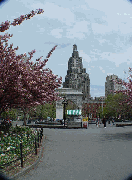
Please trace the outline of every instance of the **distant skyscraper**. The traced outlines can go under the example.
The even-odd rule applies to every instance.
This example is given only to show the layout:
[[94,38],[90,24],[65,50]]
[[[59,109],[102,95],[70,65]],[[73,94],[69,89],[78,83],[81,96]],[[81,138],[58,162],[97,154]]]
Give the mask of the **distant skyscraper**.
[[68,65],[67,75],[65,77],[65,82],[63,84],[63,88],[69,88],[76,89],[83,92],[83,100],[84,100],[89,97],[90,97],[90,83],[89,74],[86,73],[86,68],[83,68],[82,61],[82,57],[79,57],[79,54],[77,50],[77,46],[75,43],[73,46],[73,50],[72,57],[69,58]]
[[105,94],[106,98],[109,94],[114,94],[115,92],[115,91],[119,90],[123,90],[123,88],[121,84],[119,84],[116,82],[114,81],[118,81],[121,80],[117,77],[119,76],[117,76],[113,74],[113,75],[108,76],[106,77],[105,88]]

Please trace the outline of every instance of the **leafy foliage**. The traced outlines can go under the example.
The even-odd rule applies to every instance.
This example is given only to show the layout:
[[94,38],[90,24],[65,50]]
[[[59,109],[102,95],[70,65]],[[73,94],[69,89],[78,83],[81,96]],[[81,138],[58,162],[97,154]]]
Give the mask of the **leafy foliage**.
[[20,127],[16,126],[18,127],[12,127],[10,128],[10,132],[5,134],[1,130],[0,142],[1,140],[0,153],[0,166],[3,167],[4,167],[3,165],[16,159],[19,157],[20,157],[20,142],[24,143],[23,144],[23,156],[24,156],[29,152],[32,150],[34,150],[34,143],[31,142],[34,141],[36,134],[37,136],[37,131],[29,128],[27,127]]
[[[117,80],[113,80],[118,84],[120,84],[124,87],[123,90],[119,90],[115,91],[115,94],[110,94],[105,101],[106,106],[103,109],[103,116],[109,117],[113,116],[114,117],[119,117],[120,114],[120,117],[125,119],[126,118],[131,119],[132,115],[132,68],[129,68],[128,73],[127,81],[121,80],[122,79]],[[102,108],[99,108],[99,113],[102,114]]]
[[56,116],[56,106],[54,101],[53,103],[49,104],[51,103],[47,103],[43,105],[38,105],[36,108],[32,107],[29,112],[29,114],[30,118],[41,119],[47,119],[47,117],[55,118]]
[[[26,117],[27,112],[29,108],[37,105],[42,104],[53,101],[59,99],[58,95],[55,91],[55,89],[61,86],[62,82],[62,77],[58,78],[56,74],[55,76],[50,69],[43,69],[50,56],[57,46],[54,46],[47,56],[42,62],[41,57],[36,60],[36,64],[30,61],[36,51],[34,50],[28,53],[30,57],[26,58],[27,57],[26,53],[20,55],[16,55],[16,50],[18,50],[18,47],[13,49],[13,44],[8,45],[8,40],[14,35],[6,34],[4,36],[0,35],[0,91],[0,111],[3,112],[9,108],[13,108],[17,107],[22,109],[24,113],[24,117]],[[18,18],[14,19],[14,20],[11,24],[10,21],[6,21],[0,25],[0,32],[4,32],[4,31],[9,29],[11,25],[15,26],[21,24],[24,20],[28,20],[36,14],[40,14],[44,12],[41,8],[40,10],[32,11],[26,15],[22,15]],[[26,120],[25,123],[26,125]]]
[[7,119],[8,118],[12,120],[16,120],[18,116],[18,110],[13,108],[9,109],[8,110],[1,113],[1,117],[4,119]]
[[[126,95],[122,93],[117,93],[119,94],[111,95],[113,94],[109,95],[108,95],[107,99],[105,101],[106,106],[104,108],[103,106],[103,116],[110,117],[119,117],[120,114],[123,118],[128,118],[129,114],[131,115],[132,111],[126,103],[124,103],[127,98],[127,95]],[[102,109],[100,106],[99,110],[99,114],[100,112],[102,115]]]
[[118,82],[116,83],[121,84],[125,87],[124,88],[123,90],[118,90],[116,91],[117,95],[118,93],[122,93],[122,94],[126,95],[126,98],[123,99],[123,102],[121,102],[121,105],[125,103],[129,106],[131,107],[132,105],[132,68],[129,67],[127,81],[121,80]]

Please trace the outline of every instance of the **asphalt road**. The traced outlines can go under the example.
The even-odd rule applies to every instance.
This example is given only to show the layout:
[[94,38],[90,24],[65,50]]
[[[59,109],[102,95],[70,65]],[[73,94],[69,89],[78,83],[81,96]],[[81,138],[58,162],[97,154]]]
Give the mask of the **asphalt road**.
[[36,168],[31,170],[25,175],[17,179],[20,180],[122,180],[129,175],[132,171],[132,126],[122,127],[118,127],[107,125],[106,129],[102,126],[98,129],[95,124],[91,124],[88,129],[44,129],[44,133],[47,138],[45,142],[45,148],[42,159]]

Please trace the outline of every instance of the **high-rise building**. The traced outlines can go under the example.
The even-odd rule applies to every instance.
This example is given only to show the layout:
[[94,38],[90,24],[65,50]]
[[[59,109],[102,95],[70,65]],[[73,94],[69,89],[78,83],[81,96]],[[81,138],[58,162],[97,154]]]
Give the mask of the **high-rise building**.
[[115,91],[119,90],[123,90],[123,88],[121,84],[118,84],[118,82],[122,79],[118,78],[118,76],[113,74],[114,75],[110,75],[106,77],[105,88],[105,94],[106,98],[109,94],[115,94]]
[[79,54],[77,50],[77,46],[75,43],[73,46],[73,50],[72,57],[70,57],[68,63],[68,67],[67,74],[65,78],[65,82],[63,84],[63,88],[70,88],[78,90],[82,92],[83,94],[83,100],[84,100],[89,97],[90,97],[90,81],[89,74],[86,73],[86,68],[83,68],[82,61],[82,57],[79,57]]

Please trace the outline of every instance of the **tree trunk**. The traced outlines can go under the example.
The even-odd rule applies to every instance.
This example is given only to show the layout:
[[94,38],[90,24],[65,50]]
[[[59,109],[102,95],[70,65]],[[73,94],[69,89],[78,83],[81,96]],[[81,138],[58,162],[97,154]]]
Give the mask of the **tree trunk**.
[[24,118],[24,124],[26,127],[26,115],[27,113],[25,108],[23,108]]

